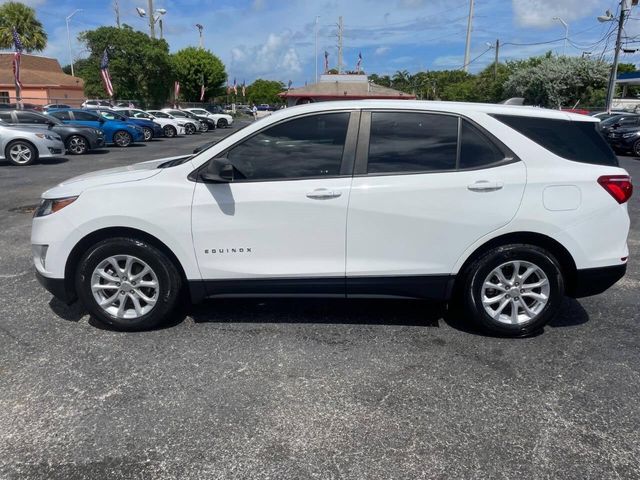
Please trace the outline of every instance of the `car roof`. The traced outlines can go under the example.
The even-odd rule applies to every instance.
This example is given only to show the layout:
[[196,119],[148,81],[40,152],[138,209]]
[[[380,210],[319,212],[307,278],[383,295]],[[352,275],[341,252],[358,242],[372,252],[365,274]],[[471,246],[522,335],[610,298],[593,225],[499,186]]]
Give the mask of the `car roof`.
[[599,119],[586,115],[557,110],[526,106],[464,102],[427,101],[423,100],[347,100],[339,101],[320,102],[296,106],[276,111],[273,115],[286,116],[293,114],[320,112],[341,109],[378,109],[417,110],[458,114],[462,115],[470,113],[484,113],[490,115],[508,115],[589,122],[598,123]]

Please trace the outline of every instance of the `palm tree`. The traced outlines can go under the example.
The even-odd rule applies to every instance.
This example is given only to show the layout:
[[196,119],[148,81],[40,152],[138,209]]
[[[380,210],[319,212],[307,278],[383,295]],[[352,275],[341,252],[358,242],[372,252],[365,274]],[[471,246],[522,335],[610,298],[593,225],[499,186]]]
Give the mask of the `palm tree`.
[[47,42],[47,35],[40,21],[36,18],[36,14],[34,9],[18,2],[11,1],[0,6],[0,48],[5,48],[9,49],[13,47],[13,40],[12,31],[14,26],[19,35],[24,48],[28,52],[45,50]]

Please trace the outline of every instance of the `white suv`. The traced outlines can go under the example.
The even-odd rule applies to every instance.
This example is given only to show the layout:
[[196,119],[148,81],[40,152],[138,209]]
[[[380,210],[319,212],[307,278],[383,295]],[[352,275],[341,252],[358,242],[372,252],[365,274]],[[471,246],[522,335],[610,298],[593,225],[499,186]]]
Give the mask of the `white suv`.
[[597,131],[597,119],[563,112],[514,106],[408,101],[346,101],[318,103],[282,110],[235,133],[196,155],[147,162],[76,177],[46,192],[33,220],[32,243],[38,278],[47,289],[69,303],[78,297],[94,317],[118,329],[152,328],[170,316],[184,288],[195,302],[207,297],[288,295],[415,298],[458,302],[472,319],[491,331],[506,335],[525,335],[541,327],[556,314],[565,294],[576,297],[602,293],[626,273],[629,220],[626,203],[633,191],[630,179]]
[[132,118],[138,118],[150,120],[159,124],[162,128],[165,137],[172,138],[176,136],[185,134],[185,123],[173,118],[156,116],[152,114],[139,109],[124,107],[114,107],[113,110]]
[[233,123],[233,117],[230,115],[222,113],[213,113],[201,108],[185,108],[182,110],[188,111],[196,115],[206,117],[214,121],[216,125],[216,128],[223,128],[230,127]]

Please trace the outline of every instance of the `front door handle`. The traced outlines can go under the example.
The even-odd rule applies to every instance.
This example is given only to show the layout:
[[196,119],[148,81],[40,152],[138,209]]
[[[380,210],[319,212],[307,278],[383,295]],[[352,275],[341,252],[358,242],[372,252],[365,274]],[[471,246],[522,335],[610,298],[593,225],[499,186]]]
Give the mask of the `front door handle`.
[[481,180],[467,186],[468,190],[476,192],[491,192],[496,191],[502,189],[504,185],[502,182],[494,181]]
[[341,192],[337,191],[330,190],[325,188],[320,188],[310,192],[305,195],[311,199],[329,199],[336,198],[341,196]]

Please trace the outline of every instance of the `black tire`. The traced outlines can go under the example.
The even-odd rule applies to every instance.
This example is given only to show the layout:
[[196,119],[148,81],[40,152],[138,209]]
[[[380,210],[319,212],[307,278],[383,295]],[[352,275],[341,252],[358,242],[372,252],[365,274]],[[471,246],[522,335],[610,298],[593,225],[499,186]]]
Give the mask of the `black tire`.
[[201,130],[204,134],[205,133],[209,131],[209,126],[208,122],[204,121],[202,122],[201,123]]
[[[540,329],[555,316],[562,303],[564,295],[564,280],[562,270],[558,262],[552,254],[540,247],[524,244],[512,244],[495,248],[486,253],[473,262],[462,274],[462,287],[460,292],[465,312],[482,328],[492,333],[504,336],[515,337],[526,336]],[[507,298],[503,298],[499,303],[508,302],[502,312],[511,314],[513,305],[518,305],[515,310],[516,323],[506,323],[495,318],[486,311],[483,302],[483,285],[488,276],[497,268],[506,264],[509,269],[509,262],[522,262],[521,273],[529,264],[539,268],[546,276],[548,288],[546,304],[529,319],[520,319],[521,309],[523,317],[528,316],[520,302],[529,302],[525,305],[530,308],[536,301],[531,294],[541,295],[542,287],[525,291],[516,283],[506,291],[495,290],[496,296],[504,293]],[[544,281],[542,277],[534,277],[534,284],[538,278]],[[498,317],[503,318],[498,311]]]
[[10,142],[5,149],[5,157],[13,166],[26,166],[31,164],[38,159],[38,150],[30,143],[23,140],[15,140],[17,141]]
[[171,125],[167,125],[163,128],[164,136],[168,138],[172,138],[176,136],[177,132],[176,128]]
[[217,121],[217,128],[226,128],[228,125],[227,119],[221,118]]
[[635,142],[632,148],[632,155],[636,157],[640,157],[640,140],[639,140]]
[[185,134],[188,135],[192,135],[196,133],[196,127],[191,123],[186,123],[185,126]]
[[152,129],[147,127],[143,127],[143,131],[144,139],[145,142],[152,140],[154,136],[153,130]]
[[[171,260],[162,252],[151,244],[129,237],[116,237],[99,242],[88,249],[81,259],[76,270],[75,281],[76,291],[81,302],[93,317],[103,324],[122,331],[136,331],[154,328],[166,321],[174,310],[180,297],[180,293],[182,281],[177,269]],[[141,260],[151,268],[157,279],[158,289],[156,302],[147,313],[131,319],[121,318],[108,312],[98,304],[91,289],[92,277],[94,271],[99,264],[114,255],[129,255]],[[126,293],[121,297],[123,290],[114,289],[118,296],[116,301],[121,298],[125,298],[124,302],[130,302]],[[135,288],[124,283],[116,284],[122,288]],[[133,303],[129,303],[129,307],[133,307]],[[143,287],[137,286],[141,291]]]
[[77,155],[81,155],[86,153],[89,149],[89,143],[86,138],[80,135],[72,135],[67,138],[65,145],[66,149],[70,154]]
[[122,129],[113,133],[113,142],[116,146],[121,148],[128,147],[133,141],[132,135]]

